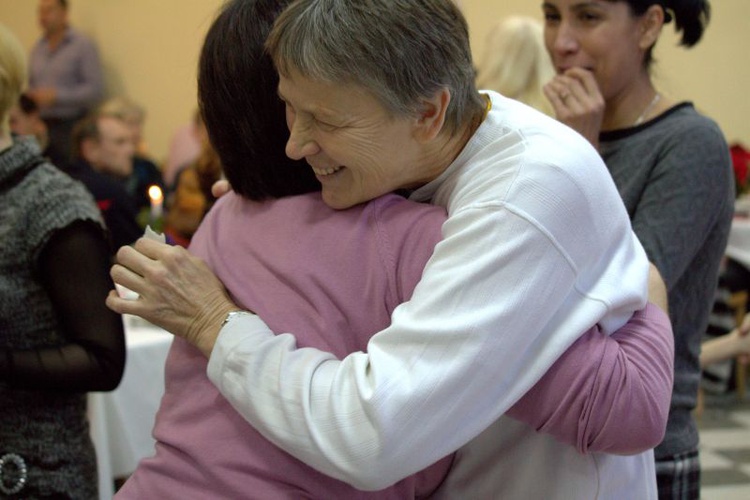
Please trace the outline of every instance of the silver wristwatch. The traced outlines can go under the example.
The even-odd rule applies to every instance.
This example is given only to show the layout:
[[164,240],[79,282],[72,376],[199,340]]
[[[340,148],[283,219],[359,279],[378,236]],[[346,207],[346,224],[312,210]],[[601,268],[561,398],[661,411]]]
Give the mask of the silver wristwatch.
[[248,315],[252,314],[251,312],[242,310],[236,310],[234,311],[230,311],[222,322],[220,326],[220,330],[221,329],[225,326],[233,319],[238,316],[243,315]]

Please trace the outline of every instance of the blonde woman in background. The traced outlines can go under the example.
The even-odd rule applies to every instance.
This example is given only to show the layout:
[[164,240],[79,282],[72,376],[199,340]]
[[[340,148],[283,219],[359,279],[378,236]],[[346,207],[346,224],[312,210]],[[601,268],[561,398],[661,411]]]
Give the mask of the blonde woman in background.
[[547,114],[553,116],[553,109],[543,92],[543,85],[551,79],[555,73],[544,44],[542,24],[534,18],[523,16],[512,16],[503,19],[492,29],[486,39],[484,54],[477,72],[477,88],[494,90],[505,96],[518,100]]

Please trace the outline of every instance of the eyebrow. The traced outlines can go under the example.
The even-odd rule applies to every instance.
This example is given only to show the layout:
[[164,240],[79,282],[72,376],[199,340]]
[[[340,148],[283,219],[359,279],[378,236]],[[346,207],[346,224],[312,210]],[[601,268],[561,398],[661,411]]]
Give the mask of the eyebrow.
[[[600,2],[595,1],[591,0],[585,1],[585,0],[578,3],[574,4],[569,8],[572,10],[576,10],[584,8],[591,6],[593,7],[600,6]],[[558,7],[548,2],[542,2],[542,8],[546,8],[557,9]]]

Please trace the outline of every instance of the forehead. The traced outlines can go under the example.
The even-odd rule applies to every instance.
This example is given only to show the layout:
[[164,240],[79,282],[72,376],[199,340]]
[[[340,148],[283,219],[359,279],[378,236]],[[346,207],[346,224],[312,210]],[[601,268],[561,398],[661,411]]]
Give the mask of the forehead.
[[130,131],[126,124],[121,120],[113,117],[104,116],[99,119],[98,127],[102,136],[110,138],[129,134]]
[[601,8],[614,3],[624,3],[617,0],[545,0],[542,4],[542,8],[568,9],[572,10],[576,10],[597,7]]
[[60,4],[58,0],[40,0],[39,8],[47,12],[52,12],[50,11],[58,10],[62,11],[63,9],[62,5]]
[[336,83],[309,78],[302,75],[297,70],[291,70],[285,75],[280,75],[278,90],[280,97],[287,102],[293,105],[296,110],[314,113],[344,115],[355,115],[361,112],[372,112],[377,109],[385,110],[384,108],[370,91],[359,85],[344,83]]

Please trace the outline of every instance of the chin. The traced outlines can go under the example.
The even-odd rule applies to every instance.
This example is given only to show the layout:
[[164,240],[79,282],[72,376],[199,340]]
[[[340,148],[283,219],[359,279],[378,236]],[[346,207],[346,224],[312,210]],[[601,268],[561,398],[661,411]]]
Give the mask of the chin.
[[343,210],[349,208],[355,204],[345,198],[338,197],[334,194],[332,194],[323,189],[322,194],[322,198],[324,203],[331,208],[337,210]]

